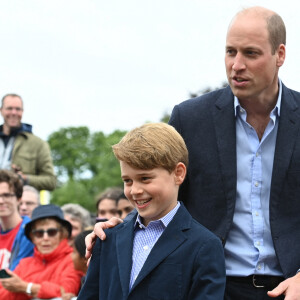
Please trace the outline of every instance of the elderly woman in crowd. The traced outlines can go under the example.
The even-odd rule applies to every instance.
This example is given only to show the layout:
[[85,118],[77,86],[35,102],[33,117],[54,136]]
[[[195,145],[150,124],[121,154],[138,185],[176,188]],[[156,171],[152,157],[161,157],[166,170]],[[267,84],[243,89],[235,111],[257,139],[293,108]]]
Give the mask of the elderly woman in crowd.
[[26,236],[35,244],[34,256],[22,259],[14,272],[6,270],[10,278],[0,279],[1,284],[0,289],[0,299],[13,300],[20,300],[34,298],[46,299],[60,297],[65,292],[77,295],[80,287],[82,272],[75,270],[71,257],[72,249],[68,244],[68,238],[70,237],[72,228],[70,223],[64,219],[62,210],[57,206],[51,204],[39,206],[33,211],[32,217],[32,221],[26,224],[25,231]]
[[64,214],[64,218],[71,223],[72,227],[72,231],[71,236],[69,239],[69,243],[72,247],[73,246],[76,236],[86,229],[92,225],[91,218],[89,211],[80,205],[75,203],[70,203],[63,205],[61,208]]

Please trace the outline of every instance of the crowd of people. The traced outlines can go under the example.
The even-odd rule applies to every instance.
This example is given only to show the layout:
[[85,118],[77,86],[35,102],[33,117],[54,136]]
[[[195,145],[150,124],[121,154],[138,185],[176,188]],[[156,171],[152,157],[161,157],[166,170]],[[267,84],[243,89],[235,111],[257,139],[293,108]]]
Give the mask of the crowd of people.
[[[29,296],[41,299],[60,297],[64,300],[77,296],[87,271],[87,260],[85,256],[85,236],[91,232],[96,221],[92,219],[91,213],[78,204],[70,203],[61,207],[51,204],[41,205],[38,190],[31,186],[23,185],[23,181],[18,174],[10,170],[0,170],[0,267],[7,278],[0,279],[0,299],[28,299]],[[115,195],[114,202],[114,210],[118,212],[117,199],[123,195],[123,190],[119,188],[111,188],[106,192],[102,194],[101,199],[111,201],[111,193]],[[102,196],[106,194],[108,198]]]
[[300,108],[300,93],[285,87],[278,74],[286,58],[286,31],[284,22],[277,13],[262,7],[250,7],[242,10],[235,15],[228,27],[225,49],[225,64],[228,82],[228,87],[183,102],[173,108],[169,123],[146,124],[130,131],[111,149],[119,161],[124,188],[108,188],[96,198],[96,219],[85,208],[71,202],[61,207],[52,204],[40,205],[39,191],[43,189],[52,190],[56,187],[49,145],[34,135],[29,124],[22,123],[23,101],[17,94],[7,94],[2,98],[1,113],[5,122],[0,128],[0,299],[60,298],[66,300],[78,297],[78,300],[161,299],[265,300],[272,299],[300,300]]

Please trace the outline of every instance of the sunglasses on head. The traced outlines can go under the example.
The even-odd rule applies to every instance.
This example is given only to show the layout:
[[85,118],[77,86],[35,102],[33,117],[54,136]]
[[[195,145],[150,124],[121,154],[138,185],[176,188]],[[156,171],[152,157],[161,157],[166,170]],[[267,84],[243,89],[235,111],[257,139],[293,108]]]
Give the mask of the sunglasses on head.
[[38,229],[32,230],[32,234],[36,237],[38,238],[42,238],[46,232],[49,237],[53,237],[57,235],[57,233],[62,229],[54,228],[50,228],[46,230],[40,229]]

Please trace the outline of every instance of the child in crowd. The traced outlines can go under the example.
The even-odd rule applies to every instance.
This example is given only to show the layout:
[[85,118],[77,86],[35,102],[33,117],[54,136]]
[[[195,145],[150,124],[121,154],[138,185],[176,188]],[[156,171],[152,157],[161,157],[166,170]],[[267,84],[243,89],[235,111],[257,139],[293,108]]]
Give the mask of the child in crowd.
[[136,209],[136,213],[127,221],[111,229],[106,230],[106,241],[96,240],[87,274],[86,280],[79,295],[77,300],[98,299],[113,300],[130,299],[134,300],[149,299],[202,299],[223,299],[225,284],[225,272],[223,248],[219,239],[209,231],[194,220],[182,204],[177,201],[179,187],[185,178],[188,161],[188,151],[182,138],[174,128],[164,123],[146,124],[129,132],[119,143],[113,146],[114,155],[120,161],[121,175],[124,182],[124,192],[126,196]]

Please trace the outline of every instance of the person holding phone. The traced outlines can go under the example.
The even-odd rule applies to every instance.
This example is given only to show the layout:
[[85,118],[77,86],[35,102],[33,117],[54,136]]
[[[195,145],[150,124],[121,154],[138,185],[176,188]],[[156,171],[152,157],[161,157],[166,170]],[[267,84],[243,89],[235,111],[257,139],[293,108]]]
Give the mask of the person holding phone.
[[[25,233],[35,246],[34,251],[34,256],[22,259],[14,272],[5,269],[10,278],[0,278],[0,299],[13,300],[22,300],[28,299],[28,296],[41,299],[48,299],[62,296],[62,291],[74,294],[78,293],[81,282],[82,272],[75,270],[71,257],[72,249],[67,242],[71,234],[72,226],[64,217],[61,208],[52,204],[46,205],[38,206],[33,212],[31,221],[25,226]],[[2,270],[1,272],[5,277],[5,271]]]

